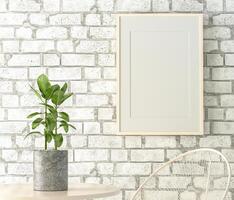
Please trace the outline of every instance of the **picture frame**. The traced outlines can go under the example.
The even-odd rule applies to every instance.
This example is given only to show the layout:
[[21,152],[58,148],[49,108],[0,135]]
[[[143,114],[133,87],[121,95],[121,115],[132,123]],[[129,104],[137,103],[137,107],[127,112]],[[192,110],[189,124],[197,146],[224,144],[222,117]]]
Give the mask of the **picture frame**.
[[203,18],[202,14],[182,13],[163,13],[161,14],[121,14],[117,15],[117,83],[118,87],[117,98],[117,130],[120,135],[203,135],[203,27]]

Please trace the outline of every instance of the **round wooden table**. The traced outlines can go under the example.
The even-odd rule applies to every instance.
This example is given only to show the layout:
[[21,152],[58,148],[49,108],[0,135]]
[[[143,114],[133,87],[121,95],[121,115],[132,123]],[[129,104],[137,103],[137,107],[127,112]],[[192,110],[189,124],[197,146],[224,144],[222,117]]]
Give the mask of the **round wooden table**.
[[14,184],[16,185],[8,184],[4,184],[0,185],[0,200],[69,200],[90,199],[100,198],[117,195],[120,191],[119,189],[111,185],[93,184],[83,183],[85,184],[76,184],[70,185],[68,191],[48,192],[35,191],[33,190],[33,186],[30,184]]

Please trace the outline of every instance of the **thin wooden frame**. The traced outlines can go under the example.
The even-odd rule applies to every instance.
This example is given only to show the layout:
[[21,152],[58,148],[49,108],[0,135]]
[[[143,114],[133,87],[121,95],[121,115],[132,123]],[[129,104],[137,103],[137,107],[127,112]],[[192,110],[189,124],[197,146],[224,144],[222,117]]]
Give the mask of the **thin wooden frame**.
[[[118,134],[123,135],[203,135],[203,28],[202,30],[203,24],[203,15],[201,14],[187,14],[189,13],[183,14],[184,13],[174,14],[162,13],[160,14],[122,14],[116,15],[117,17],[117,87],[118,85],[117,92],[117,128]],[[186,17],[190,16],[197,17],[199,22],[199,28],[198,26],[199,36],[199,77],[200,85],[199,89],[200,93],[199,120],[199,130],[197,131],[174,131],[176,132],[170,131],[143,131],[139,130],[129,131],[123,131],[121,128],[121,115],[120,111],[121,103],[120,105],[121,99],[121,90],[120,92],[121,86],[121,79],[120,74],[121,68],[120,64],[121,62],[120,49],[121,36],[120,32],[121,24],[121,18],[125,16],[178,16],[182,16]]]

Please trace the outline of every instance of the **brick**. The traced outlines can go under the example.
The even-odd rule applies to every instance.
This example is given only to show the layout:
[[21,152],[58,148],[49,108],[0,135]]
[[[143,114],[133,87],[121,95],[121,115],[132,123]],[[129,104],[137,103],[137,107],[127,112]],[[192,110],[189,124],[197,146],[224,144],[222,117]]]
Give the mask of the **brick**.
[[153,11],[165,11],[163,12],[167,11],[171,10],[169,8],[169,4],[168,0],[153,0]]
[[29,19],[30,23],[33,25],[46,25],[47,21],[46,23],[47,15],[38,13],[33,13],[35,14],[30,14]]
[[38,106],[38,98],[31,94],[30,95],[26,94],[25,94],[21,96],[20,97],[20,105],[23,106],[27,106],[25,107],[30,106]]
[[213,17],[213,24],[216,25],[233,25],[234,23],[234,14],[219,14],[221,15],[217,15]]
[[116,79],[116,68],[104,68],[103,75],[104,79]]
[[211,120],[220,120],[224,119],[224,111],[223,109],[215,108],[209,108],[208,111],[208,119]]
[[0,67],[1,65],[4,66],[5,64],[5,55],[4,54],[0,54]]
[[62,65],[67,66],[75,66],[79,65],[84,66],[91,66],[95,65],[95,59],[94,55],[89,55],[73,54],[63,54],[62,57]]
[[46,72],[46,68],[42,67],[33,68],[35,67],[31,68],[29,68],[29,78],[32,79],[37,79],[37,77],[41,74],[45,74]]
[[108,14],[103,14],[102,20],[103,22],[102,21],[103,25],[110,25],[108,26],[112,25],[116,25],[116,17],[114,15],[110,14],[106,13]]
[[230,107],[234,106],[234,95],[223,95],[219,98],[221,98],[220,102],[221,100],[221,106],[227,107],[231,106]]
[[8,120],[27,120],[26,116],[27,117],[30,114],[34,112],[38,112],[38,109],[27,109],[29,108],[25,109],[25,108],[23,109],[8,109]]
[[75,27],[71,27],[71,37],[77,39],[83,39],[87,38],[88,30],[88,28],[87,27],[77,26],[73,26]]
[[226,11],[234,11],[234,2],[231,0],[226,0]]
[[213,40],[204,40],[204,51],[206,52],[210,52],[216,50],[218,50],[218,42]]
[[114,1],[112,0],[97,0],[97,7],[99,11],[112,11],[114,7]]
[[16,136],[16,143],[17,147],[22,148],[32,147],[33,145],[32,137],[27,137],[25,140],[25,136]]
[[31,12],[36,11],[40,11],[40,3],[37,2],[33,0],[9,0],[9,10],[12,11],[17,11],[21,12],[28,11],[28,12],[33,11]]
[[94,119],[94,109],[90,108],[68,108],[64,111],[68,112],[71,118],[71,120],[90,120]]
[[229,28],[227,27],[212,27],[208,28],[205,28],[204,31],[204,38],[207,39],[227,39],[231,38],[231,32]]
[[4,120],[5,112],[3,108],[0,108],[0,120]]
[[17,161],[18,154],[16,150],[2,150],[2,156],[3,160],[8,161]]
[[125,147],[128,148],[141,148],[142,145],[141,136],[126,136],[125,139]]
[[233,134],[234,122],[213,122],[213,133],[216,134]]
[[51,80],[65,80],[69,79],[72,80],[72,79],[74,80],[81,79],[81,68],[77,67],[64,68],[58,67],[60,68],[49,68],[48,70],[48,74]]
[[87,149],[77,149],[79,150],[75,150],[75,161],[79,161],[77,162],[84,161],[107,161],[108,157],[108,152],[107,150],[95,149],[97,150]]
[[114,116],[114,112],[113,108],[99,108],[98,111],[98,119],[101,120],[112,120]]
[[54,42],[49,40],[41,40],[39,41],[23,41],[21,44],[21,51],[24,52],[29,52],[31,53],[36,52],[40,53],[38,52],[46,52],[52,50],[54,50],[55,46],[54,47]]
[[143,162],[145,161],[160,162],[164,161],[164,150],[158,149],[156,150],[131,150],[131,161]]
[[0,27],[0,39],[13,39],[14,37],[14,28],[10,27]]
[[84,122],[84,134],[100,134],[100,123],[96,122]]
[[76,47],[76,52],[83,53],[96,53],[94,52],[101,53],[108,53],[109,49],[109,42],[107,41],[89,41],[85,40],[87,41],[80,41],[80,42]]
[[0,68],[0,78],[5,79],[26,79],[27,77],[27,69],[23,68]]
[[99,163],[98,162],[97,167],[98,174],[105,175],[109,175],[113,174],[113,167],[114,169],[113,163]]
[[185,163],[183,162],[181,163],[173,163],[172,166],[172,173],[175,175],[203,175],[204,173],[204,166],[202,166],[199,164],[195,162],[193,163],[194,162],[189,162]]
[[95,164],[93,163],[69,163],[68,168],[69,166],[69,170],[68,171],[70,176],[81,175],[90,175],[95,168]]
[[234,150],[232,149],[223,149],[222,152],[229,162],[234,162]]
[[232,66],[234,66],[234,54],[225,54],[225,65]]
[[234,46],[233,48],[234,42],[234,40],[229,40],[225,41],[222,41],[221,43],[221,47],[220,47],[222,51],[227,52],[234,52]]
[[6,0],[0,0],[0,11],[3,12],[1,11],[6,11],[7,10],[7,6],[5,5],[7,5]]
[[231,139],[230,136],[208,136],[204,138],[201,138],[200,141],[200,147],[209,147],[213,148],[218,147],[230,147],[231,143]]
[[223,1],[221,0],[207,0],[207,10],[210,11],[215,11],[213,12],[218,11],[223,11]]
[[71,91],[75,93],[86,93],[87,91],[87,82],[85,81],[71,81]]
[[31,28],[21,27],[17,29],[16,30],[16,37],[20,39],[31,39],[32,37],[32,29]]
[[0,81],[0,92],[3,93],[8,93],[13,91],[13,82],[9,81]]
[[85,21],[86,25],[93,26],[102,24],[101,23],[101,15],[99,14],[88,14],[87,16],[86,14]]
[[126,150],[122,150],[114,149],[115,150],[111,150],[111,160],[114,161],[127,161],[128,159],[127,155],[128,157],[128,155]]
[[191,177],[159,177],[159,188],[170,189],[176,189],[178,188],[182,189],[186,189],[191,182],[192,181]]
[[8,174],[13,175],[32,175],[33,171],[33,167],[32,164],[20,163],[9,163],[8,166]]
[[163,147],[163,148],[167,147],[171,148],[176,147],[176,141],[175,137],[171,136],[173,137],[157,136],[149,136],[145,138],[145,147],[150,148],[159,148]]
[[60,63],[60,59],[58,55],[56,54],[44,54],[43,57],[43,64],[46,66],[58,66]]
[[36,38],[43,39],[66,39],[68,35],[67,30],[65,27],[47,27],[45,28],[41,28],[36,31]]
[[69,40],[63,40],[61,41],[57,41],[57,50],[61,52],[73,52],[73,42]]
[[10,40],[12,41],[2,41],[2,44],[3,52],[12,53],[20,52],[19,51],[19,41],[14,41]]
[[84,1],[82,0],[75,0],[77,1],[71,0],[63,0],[63,11],[74,12],[84,11],[88,11],[94,6],[95,2],[94,0],[88,0]]
[[23,25],[23,24],[26,20],[27,19],[27,15],[26,14],[16,13],[0,13],[0,25]]
[[[12,144],[12,140],[10,136],[0,136],[0,147],[3,148],[8,148],[12,147],[13,143]],[[2,123],[0,123],[0,125],[2,125]],[[2,127],[0,128],[5,128],[3,127],[1,126]],[[6,131],[5,133],[7,133]]]
[[90,107],[95,106],[104,106],[108,104],[108,96],[104,95],[76,95],[76,104],[80,106],[88,106],[86,107],[92,106]]
[[117,187],[123,189],[135,189],[136,185],[136,182],[135,177],[111,177],[110,179],[112,180],[108,180],[111,182],[104,182],[104,184],[111,184],[111,183]]
[[194,192],[189,191],[185,191],[180,194],[180,199],[183,200],[189,199],[194,200],[196,200],[196,193]]
[[116,134],[117,130],[117,128],[116,123],[112,122],[104,122],[103,125],[103,133],[106,134]]
[[149,175],[151,172],[151,165],[148,163],[116,163],[115,174],[118,175],[129,175],[127,176],[136,175]]
[[181,136],[180,139],[180,144],[184,147],[195,147],[196,145],[196,137],[194,136]]
[[58,14],[56,15],[50,16],[49,19],[49,24],[54,25],[80,25],[81,23],[81,15],[79,14]]
[[2,98],[2,106],[5,107],[17,107],[19,104],[19,99],[17,95],[3,95]]
[[116,11],[125,11],[129,12],[134,11],[138,11],[145,12],[150,11],[151,4],[150,0],[131,0],[127,1],[123,0],[117,0],[116,3]]
[[99,136],[89,136],[88,146],[91,148],[121,148],[122,144],[122,138],[119,136],[101,136],[97,135]]
[[90,27],[90,37],[94,39],[111,39],[115,38],[115,32],[116,32],[115,28],[109,27]]
[[86,136],[78,135],[71,135],[70,139],[71,147],[75,148],[79,148],[86,147],[87,145],[87,138]]
[[8,62],[8,65],[11,66],[39,66],[40,64],[40,55],[38,54],[28,54],[16,55],[17,54],[13,55],[12,56]]
[[214,68],[212,71],[212,79],[215,80],[234,80],[234,69],[232,68]]
[[90,83],[90,91],[96,93],[112,93],[116,92],[116,82],[114,81],[97,81]]
[[0,175],[4,175],[6,173],[5,170],[5,164],[4,163],[0,163]]
[[85,68],[84,73],[85,80],[86,79],[101,79],[101,68],[95,68],[91,67],[89,68]]
[[56,12],[60,10],[60,0],[43,0],[43,7],[44,11],[49,12]]
[[199,1],[195,0],[172,0],[172,10],[175,11],[203,11],[203,3]]
[[172,199],[178,199],[178,191],[160,191],[146,190],[144,193],[144,195],[145,199],[149,199],[153,196],[157,196],[158,198],[163,200]]
[[31,151],[25,150],[21,152],[19,159],[19,161],[24,162],[33,162],[33,152]]
[[207,66],[222,66],[224,62],[223,60],[224,60],[222,56],[223,55],[217,54],[208,54],[207,57]]
[[232,91],[232,87],[230,82],[223,82],[209,81],[205,81],[205,92],[210,93],[231,93]]
[[111,54],[99,54],[98,57],[98,64],[101,66],[115,66],[115,55]]

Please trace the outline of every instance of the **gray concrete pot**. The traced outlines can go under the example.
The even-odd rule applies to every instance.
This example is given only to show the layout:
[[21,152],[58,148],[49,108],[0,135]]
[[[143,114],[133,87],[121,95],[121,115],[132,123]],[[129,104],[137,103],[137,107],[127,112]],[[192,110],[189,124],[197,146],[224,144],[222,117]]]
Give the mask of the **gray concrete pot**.
[[63,191],[68,189],[68,151],[64,150],[35,150],[34,153],[34,190],[39,191]]

